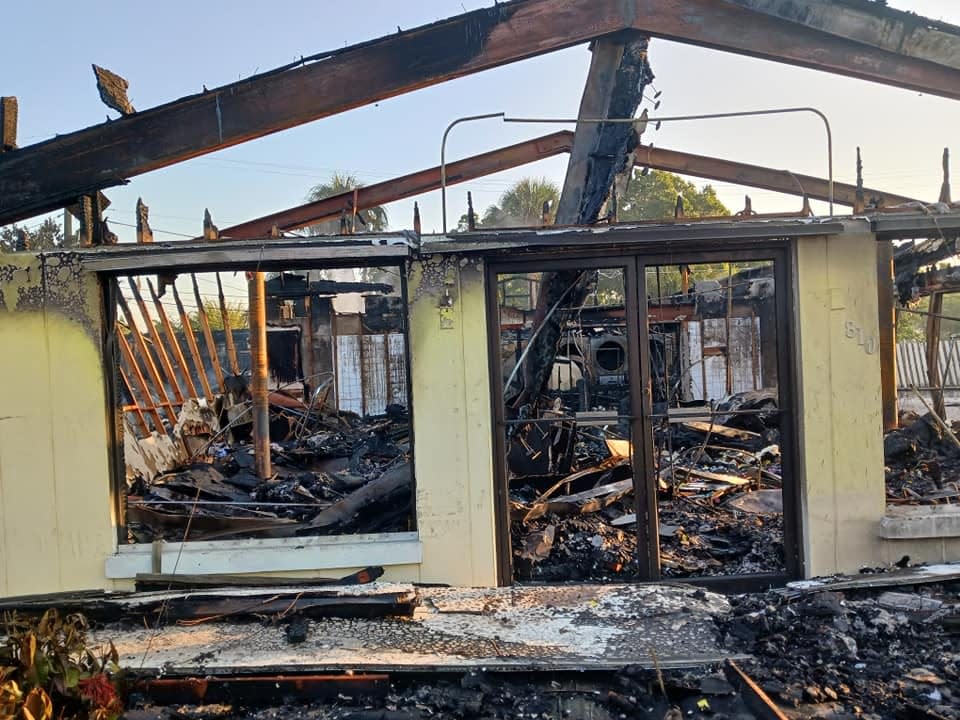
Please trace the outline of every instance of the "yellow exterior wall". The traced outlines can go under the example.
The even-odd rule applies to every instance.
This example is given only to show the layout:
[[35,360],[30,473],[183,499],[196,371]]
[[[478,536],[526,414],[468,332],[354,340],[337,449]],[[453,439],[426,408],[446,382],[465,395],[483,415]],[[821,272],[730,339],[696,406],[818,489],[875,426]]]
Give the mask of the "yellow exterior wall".
[[417,520],[424,555],[419,580],[464,585],[493,585],[497,583],[494,514],[491,414],[483,272],[481,262],[449,256],[429,256],[412,265],[408,290],[410,302],[410,342]]
[[69,262],[46,264],[31,255],[0,256],[0,375],[2,382],[0,401],[0,596],[105,587],[104,558],[115,546],[109,490],[108,433],[103,369],[98,340],[98,291],[94,276],[81,277],[78,266]]
[[876,261],[876,243],[871,233],[847,232],[840,236],[800,238],[796,242],[796,302],[800,353],[801,477],[806,575],[813,576],[841,572],[854,572],[866,565],[874,566],[883,562],[882,544],[877,534],[885,508],[884,473],[879,355]]

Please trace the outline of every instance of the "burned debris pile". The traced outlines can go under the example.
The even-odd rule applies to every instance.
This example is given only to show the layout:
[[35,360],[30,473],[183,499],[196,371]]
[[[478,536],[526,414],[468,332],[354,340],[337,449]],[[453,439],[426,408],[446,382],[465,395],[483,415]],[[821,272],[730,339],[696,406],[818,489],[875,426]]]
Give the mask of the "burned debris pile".
[[[701,671],[662,671],[632,669],[615,673],[537,674],[526,676],[500,675],[479,670],[447,677],[434,675],[426,678],[397,677],[371,687],[371,682],[352,691],[345,688],[329,700],[300,705],[284,704],[281,716],[306,720],[424,720],[428,718],[484,718],[490,720],[513,720],[517,718],[680,718],[735,717],[745,719],[764,716],[751,709],[744,693],[739,692],[720,669],[708,668]],[[253,702],[198,706],[153,706],[146,704],[127,712],[126,717],[132,720],[213,720],[227,716],[247,720],[272,720],[278,716],[278,706],[269,706],[270,695]]]
[[[733,397],[707,421],[695,419],[661,425],[655,437],[657,492],[661,571],[665,577],[776,572],[783,568],[782,483],[775,400],[771,393],[751,393]],[[615,430],[569,424],[553,436],[550,444],[535,424],[513,445],[516,457],[524,446],[544,447],[554,454],[555,466],[569,470],[565,474],[536,476],[514,475],[511,480],[511,529],[516,580],[548,582],[566,580],[614,581],[637,573],[637,511],[630,442],[615,437]],[[740,415],[738,410],[749,407],[756,412]],[[567,455],[555,451],[567,447]],[[744,429],[747,424],[761,432]]]
[[[920,416],[905,412],[901,420],[901,428],[890,432],[884,438],[887,502],[891,504],[930,504],[953,503],[960,500],[960,449],[944,427],[938,423],[931,413]],[[960,426],[956,426],[952,431],[955,438]]]
[[[824,588],[800,592],[776,591],[763,595],[746,595],[732,598],[733,613],[717,619],[726,647],[750,652],[756,660],[744,662],[744,667],[773,699],[789,709],[802,705],[818,705],[817,717],[936,718],[960,718],[960,586],[956,572],[946,582],[918,587],[910,585],[868,588],[855,581],[844,588],[831,589],[829,582]],[[865,586],[874,575],[863,576]]]
[[184,460],[148,478],[128,466],[127,529],[132,541],[225,539],[236,537],[286,537],[302,535],[407,531],[413,527],[409,419],[403,406],[389,406],[384,416],[362,418],[352,413],[307,407],[291,398],[274,392],[271,397],[272,478],[262,479],[256,475],[248,425],[242,416],[221,426],[217,414],[199,404],[181,414],[175,439],[185,449],[175,456]]

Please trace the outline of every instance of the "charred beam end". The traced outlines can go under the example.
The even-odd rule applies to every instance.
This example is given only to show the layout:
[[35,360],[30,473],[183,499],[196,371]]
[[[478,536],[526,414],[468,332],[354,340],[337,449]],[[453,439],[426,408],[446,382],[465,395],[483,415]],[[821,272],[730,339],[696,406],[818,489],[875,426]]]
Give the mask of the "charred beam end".
[[17,132],[18,122],[18,102],[16,97],[0,97],[0,152],[8,151],[16,149]]
[[[575,224],[591,224],[596,221],[602,208],[608,197],[616,175],[623,170],[628,154],[637,146],[637,139],[632,125],[623,123],[601,124],[597,135],[596,144],[590,159],[585,183]],[[623,118],[635,116],[645,89],[655,78],[648,60],[649,37],[634,33],[624,44],[622,56],[611,95],[606,117]]]
[[102,101],[109,107],[124,115],[134,114],[135,110],[127,96],[127,92],[129,85],[128,81],[122,77],[93,63],[92,67],[96,77],[99,94]]
[[138,244],[149,243],[153,243],[153,233],[149,223],[149,207],[143,203],[142,198],[138,198],[136,209],[137,222],[136,233]]

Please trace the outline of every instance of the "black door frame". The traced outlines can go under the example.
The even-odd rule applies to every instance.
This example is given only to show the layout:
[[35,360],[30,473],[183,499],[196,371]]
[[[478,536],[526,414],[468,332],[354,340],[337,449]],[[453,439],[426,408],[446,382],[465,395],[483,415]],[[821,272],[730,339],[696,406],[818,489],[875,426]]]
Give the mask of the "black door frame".
[[503,374],[500,353],[499,310],[497,279],[500,274],[540,272],[569,269],[623,268],[624,276],[631,406],[630,424],[633,443],[634,493],[637,516],[638,566],[636,581],[660,580],[657,494],[655,482],[649,362],[649,338],[646,315],[640,316],[640,307],[646,308],[645,268],[655,266],[742,261],[772,261],[774,265],[782,467],[785,573],[689,578],[690,582],[738,589],[777,584],[803,576],[799,416],[798,389],[799,367],[792,286],[793,266],[792,240],[780,238],[759,242],[753,239],[742,245],[705,249],[703,243],[667,252],[646,247],[592,248],[581,251],[564,250],[560,257],[537,252],[518,258],[488,257],[485,263],[486,299],[492,431],[495,524],[498,585],[513,584],[509,497],[507,479],[504,405],[502,401]]

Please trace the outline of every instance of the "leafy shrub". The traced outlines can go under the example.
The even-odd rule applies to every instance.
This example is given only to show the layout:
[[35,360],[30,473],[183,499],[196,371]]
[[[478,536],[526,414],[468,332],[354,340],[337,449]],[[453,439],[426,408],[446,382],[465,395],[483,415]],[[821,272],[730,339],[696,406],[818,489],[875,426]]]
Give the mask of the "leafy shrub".
[[72,614],[63,617],[55,610],[50,609],[38,619],[9,614],[3,617],[2,628],[5,638],[0,644],[0,720],[115,720],[123,711],[115,680],[119,677],[118,654],[111,642],[108,647],[94,650],[87,645],[88,623],[82,615]]

